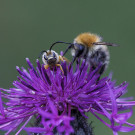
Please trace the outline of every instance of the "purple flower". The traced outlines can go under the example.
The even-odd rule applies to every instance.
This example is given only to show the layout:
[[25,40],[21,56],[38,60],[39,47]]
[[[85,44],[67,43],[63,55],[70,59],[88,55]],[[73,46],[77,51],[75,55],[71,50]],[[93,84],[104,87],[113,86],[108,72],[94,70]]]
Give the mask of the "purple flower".
[[[74,132],[74,130],[70,123],[75,120],[71,115],[71,110],[76,109],[80,112],[82,116],[86,117],[84,112],[90,112],[98,119],[108,127],[112,129],[114,135],[116,135],[120,132],[129,132],[135,130],[135,125],[126,121],[133,115],[132,107],[135,105],[135,101],[130,101],[130,98],[119,98],[127,92],[127,83],[125,82],[118,86],[115,85],[115,81],[111,81],[111,77],[105,77],[99,80],[97,79],[101,76],[98,73],[100,66],[95,70],[89,69],[88,65],[85,64],[84,60],[81,65],[77,64],[74,72],[73,67],[69,70],[69,65],[65,62],[61,63],[64,73],[58,67],[53,71],[49,69],[45,70],[44,66],[40,64],[37,59],[37,68],[35,69],[27,57],[27,62],[29,66],[28,72],[26,69],[17,67],[17,71],[19,72],[20,76],[17,81],[14,81],[13,84],[16,88],[4,89],[0,89],[0,129],[7,131],[7,135],[13,131],[17,132],[16,135],[18,135],[23,129],[30,133],[40,133],[49,135],[53,134],[56,129],[60,134],[63,133],[67,135]],[[41,119],[38,126],[32,127],[26,127],[27,124],[34,115],[38,118],[42,118]],[[108,119],[111,123],[108,123],[104,120],[99,116],[103,116]],[[3,102],[2,98],[8,99],[8,102]],[[20,125],[22,125],[18,132],[17,130]]]

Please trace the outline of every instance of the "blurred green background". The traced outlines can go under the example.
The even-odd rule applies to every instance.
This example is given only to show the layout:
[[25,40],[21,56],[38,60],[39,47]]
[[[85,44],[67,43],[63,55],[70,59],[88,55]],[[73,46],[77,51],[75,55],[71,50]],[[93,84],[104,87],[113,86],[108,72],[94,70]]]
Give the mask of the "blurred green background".
[[[72,42],[77,35],[82,32],[91,32],[99,34],[103,37],[104,41],[109,42],[116,43],[120,45],[119,47],[109,47],[110,52],[111,56],[110,64],[108,69],[106,72],[106,76],[112,70],[114,74],[112,78],[117,80],[117,84],[121,83],[126,80],[129,84],[128,90],[130,90],[126,96],[135,96],[135,88],[134,90],[135,82],[135,59],[135,4],[135,0],[82,0],[70,1],[56,0],[58,1],[50,0],[0,0],[0,65],[0,87],[7,88],[12,87],[12,83],[16,78],[18,74],[15,68],[17,66],[15,65],[27,67],[25,59],[27,56],[34,64],[41,50],[47,50],[51,44],[56,41],[63,41]],[[90,120],[94,121],[93,123],[95,135],[112,135],[112,131],[101,123],[94,117],[90,114]],[[54,49],[58,52],[65,49],[65,45],[59,45]],[[119,135],[134,135],[135,131],[128,133],[119,133]],[[133,117],[130,121],[135,123],[135,112]],[[70,58],[70,52],[66,57]],[[0,135],[4,134],[0,131]]]

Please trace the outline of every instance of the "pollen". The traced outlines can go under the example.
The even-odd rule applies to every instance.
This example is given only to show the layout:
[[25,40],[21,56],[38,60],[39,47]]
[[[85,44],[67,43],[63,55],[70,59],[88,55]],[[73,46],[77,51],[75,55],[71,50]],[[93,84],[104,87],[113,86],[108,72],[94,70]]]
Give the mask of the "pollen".
[[83,33],[79,35],[75,38],[75,42],[80,43],[78,44],[82,44],[86,46],[91,47],[93,46],[92,43],[97,42],[99,42],[100,41],[100,37],[98,35],[89,33]]

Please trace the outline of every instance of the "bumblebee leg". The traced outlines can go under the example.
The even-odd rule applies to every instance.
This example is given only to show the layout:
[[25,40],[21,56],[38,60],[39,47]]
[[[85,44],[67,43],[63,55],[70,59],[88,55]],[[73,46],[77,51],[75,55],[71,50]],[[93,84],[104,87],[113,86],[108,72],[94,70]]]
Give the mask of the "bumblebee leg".
[[77,58],[81,55],[82,51],[80,52],[81,51],[76,51],[75,56],[74,56],[70,65],[69,69],[71,69],[71,67],[75,61],[77,59],[79,59]]
[[99,73],[102,74],[103,74],[103,73],[105,70],[105,63],[101,68]]
[[74,56],[70,65],[70,69],[76,59],[78,57]]
[[44,68],[47,69],[49,68],[49,65],[44,65]]
[[69,49],[72,49],[70,48],[74,45],[72,44],[68,46],[68,47],[63,54],[63,56],[66,54]]
[[[100,80],[101,76],[105,70],[105,65],[104,65],[102,66],[101,67],[98,71],[97,73],[101,74],[100,75],[97,79],[97,84],[99,80]],[[96,68],[95,67],[95,69],[96,69]]]
[[60,64],[56,64],[57,67],[58,65],[63,73],[64,73],[62,66]]

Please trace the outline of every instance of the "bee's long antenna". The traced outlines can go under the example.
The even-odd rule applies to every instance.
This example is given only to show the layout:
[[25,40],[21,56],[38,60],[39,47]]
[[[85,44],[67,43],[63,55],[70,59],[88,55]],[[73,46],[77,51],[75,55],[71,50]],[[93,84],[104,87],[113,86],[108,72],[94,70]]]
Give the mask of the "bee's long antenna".
[[55,44],[59,43],[63,43],[73,45],[73,43],[69,43],[60,41],[56,41],[58,42],[53,43],[50,48],[50,52],[52,48]]
[[118,45],[113,43],[103,42],[94,42],[93,45],[101,45],[114,46],[120,46]]
[[45,50],[41,51],[38,57],[39,59],[44,52],[48,53],[46,52],[48,51]]

